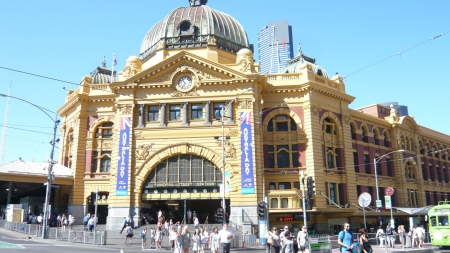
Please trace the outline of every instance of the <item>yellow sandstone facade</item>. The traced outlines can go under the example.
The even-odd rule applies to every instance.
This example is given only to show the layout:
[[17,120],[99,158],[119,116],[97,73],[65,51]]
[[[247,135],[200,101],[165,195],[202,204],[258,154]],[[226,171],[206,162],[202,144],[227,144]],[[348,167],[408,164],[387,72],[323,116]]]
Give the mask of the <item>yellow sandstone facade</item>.
[[[69,210],[80,222],[86,212],[92,212],[91,193],[99,191],[99,221],[106,222],[108,229],[116,229],[121,226],[123,217],[131,215],[137,223],[141,212],[154,214],[161,208],[174,221],[183,219],[184,205],[202,215],[202,224],[208,215],[210,224],[215,210],[221,206],[221,185],[225,175],[226,206],[232,222],[244,226],[244,230],[251,231],[251,225],[258,224],[256,204],[267,196],[271,226],[289,225],[296,227],[303,223],[302,212],[300,171],[314,180],[313,204],[310,211],[309,228],[322,233],[334,232],[344,220],[356,224],[362,223],[362,212],[356,207],[360,193],[368,192],[372,195],[371,208],[375,209],[376,192],[374,160],[392,151],[405,150],[384,156],[377,164],[380,199],[384,199],[384,188],[394,187],[393,203],[394,207],[421,207],[446,199],[449,189],[449,155],[450,137],[418,125],[411,116],[399,117],[396,110],[380,105],[375,105],[355,110],[348,108],[354,97],[346,93],[342,77],[337,75],[330,78],[323,69],[301,53],[289,63],[284,74],[260,75],[245,33],[239,23],[226,14],[214,10],[206,6],[206,1],[192,1],[191,6],[176,9],[149,31],[142,44],[140,57],[130,55],[123,70],[111,80],[111,71],[104,66],[84,77],[79,88],[68,93],[64,104],[57,112],[63,119],[60,131],[63,139],[58,161],[74,171],[73,188],[69,190]],[[185,13],[209,13],[226,16],[236,28],[234,38],[218,32],[213,32],[215,23],[204,21],[211,26],[206,33],[200,23]],[[380,216],[384,220],[389,219],[390,212],[382,207],[381,212],[367,211],[369,224],[376,224]],[[155,37],[163,26],[170,27],[162,37]],[[402,213],[394,212],[398,222],[403,222]],[[224,152],[222,155],[222,130],[224,134]]]

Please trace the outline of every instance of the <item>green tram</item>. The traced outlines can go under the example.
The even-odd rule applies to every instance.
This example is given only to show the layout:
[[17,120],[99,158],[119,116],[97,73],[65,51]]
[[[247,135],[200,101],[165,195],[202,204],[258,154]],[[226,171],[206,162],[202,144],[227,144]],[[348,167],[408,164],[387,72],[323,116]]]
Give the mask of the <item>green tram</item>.
[[435,206],[428,211],[429,223],[429,228],[431,239],[432,246],[437,246],[442,249],[450,250],[450,228],[449,224],[450,208],[450,202],[446,200],[445,201],[441,201]]

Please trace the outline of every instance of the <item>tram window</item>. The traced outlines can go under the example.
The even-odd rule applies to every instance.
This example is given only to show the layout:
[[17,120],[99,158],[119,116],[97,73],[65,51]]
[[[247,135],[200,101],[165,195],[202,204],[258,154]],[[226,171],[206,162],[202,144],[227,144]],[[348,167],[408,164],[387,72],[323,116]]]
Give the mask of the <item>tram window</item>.
[[441,216],[431,217],[431,226],[435,227],[436,226],[448,226],[448,216],[446,215],[439,215]]

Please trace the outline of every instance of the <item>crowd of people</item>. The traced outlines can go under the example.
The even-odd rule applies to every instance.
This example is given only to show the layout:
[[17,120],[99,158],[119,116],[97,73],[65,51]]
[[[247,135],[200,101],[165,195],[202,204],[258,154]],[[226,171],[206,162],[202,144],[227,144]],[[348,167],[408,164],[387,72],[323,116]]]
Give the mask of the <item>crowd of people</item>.
[[420,250],[424,246],[425,230],[423,225],[414,225],[412,229],[408,232],[406,232],[404,225],[399,225],[396,231],[389,223],[384,231],[380,225],[376,233],[376,237],[380,242],[380,247],[388,247],[395,248],[395,242],[397,235],[403,248],[406,243],[406,238],[410,238],[411,242],[411,247],[413,248],[418,247]]
[[[209,229],[202,226],[195,227],[193,231],[189,231],[189,226],[187,225],[182,226],[179,222],[173,223],[170,221],[164,221],[164,226],[159,220],[156,226],[152,226],[148,229],[145,225],[139,235],[141,239],[142,249],[161,249],[163,240],[168,240],[171,250],[177,253],[189,253],[190,249],[195,253],[202,253],[206,250],[210,250],[214,253],[219,253],[219,249],[223,253],[230,253],[230,243],[234,236],[232,232],[228,227],[228,223],[223,225],[223,229],[219,231],[217,226],[212,227],[211,232]],[[129,241],[132,245],[132,239],[134,236],[134,232],[130,222],[125,217],[124,222],[125,227],[121,232],[125,229],[125,244]]]
[[299,231],[296,237],[296,244],[293,239],[295,238],[289,230],[289,226],[285,226],[283,231],[279,231],[279,229],[275,227],[267,231],[266,244],[266,250],[270,253],[295,253],[299,252],[306,253],[309,249],[309,239],[306,226],[303,226],[301,231]]

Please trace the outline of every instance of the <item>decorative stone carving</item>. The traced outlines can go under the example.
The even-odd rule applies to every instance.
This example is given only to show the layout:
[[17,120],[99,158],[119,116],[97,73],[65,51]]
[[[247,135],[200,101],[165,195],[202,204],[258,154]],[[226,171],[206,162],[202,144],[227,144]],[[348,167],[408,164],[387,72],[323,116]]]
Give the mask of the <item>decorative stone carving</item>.
[[122,72],[119,73],[120,76],[121,74],[124,78],[128,78],[132,76],[133,76],[142,71],[142,63],[140,59],[138,57],[134,56],[131,56],[127,59],[126,64]]
[[321,111],[321,110],[320,106],[312,105],[310,108],[311,112],[313,116],[318,116],[320,111]]
[[390,117],[392,117],[393,118],[395,123],[398,123],[399,121],[399,114],[397,110],[391,105],[390,113]]
[[216,46],[217,44],[217,42],[216,38],[212,37],[211,37],[207,39],[207,42],[208,46]]
[[[225,158],[233,160],[236,160],[237,158],[237,154],[236,149],[232,143],[228,141],[227,141],[225,142],[224,143],[224,152]],[[221,147],[222,146],[222,142],[221,141],[217,141],[216,144]]]
[[135,138],[138,139],[145,139],[144,135],[143,137],[143,132],[138,132],[135,134]]
[[93,144],[92,141],[87,141],[86,145],[86,149],[91,150],[93,145],[91,144]]
[[150,143],[152,144],[144,144],[137,147],[136,152],[136,159],[139,160],[146,160],[148,157],[150,153],[150,152],[153,148],[154,143]]
[[174,92],[171,96],[174,97],[190,97],[201,96],[196,92],[196,88],[194,88],[194,90],[187,92],[181,92],[177,90],[175,91]]
[[163,82],[170,81],[170,77],[174,74],[173,73],[169,73],[169,74],[164,75],[157,79],[156,82]]
[[132,112],[133,107],[130,105],[123,105],[118,107],[120,112],[122,113],[120,114],[131,114]]
[[102,145],[102,149],[105,150],[112,150],[112,143],[110,142],[106,142],[108,143],[103,143]]
[[238,108],[241,109],[252,109],[253,107],[253,101],[249,99],[243,99],[239,101]]
[[226,133],[226,136],[237,136],[239,131],[238,132],[238,128],[237,130],[236,128],[232,129],[231,128],[227,130],[229,131],[227,135]]
[[349,115],[344,115],[343,117],[344,123],[348,125],[350,121],[350,119]]
[[254,63],[253,56],[253,52],[246,48],[244,48],[240,50],[239,51],[237,54],[236,64],[238,64],[240,68],[240,71],[247,73],[255,73]]
[[166,48],[166,43],[162,41],[161,40],[158,44],[156,51],[157,50],[158,50]]

